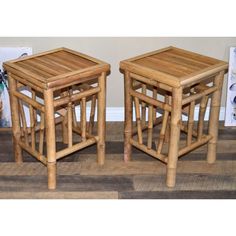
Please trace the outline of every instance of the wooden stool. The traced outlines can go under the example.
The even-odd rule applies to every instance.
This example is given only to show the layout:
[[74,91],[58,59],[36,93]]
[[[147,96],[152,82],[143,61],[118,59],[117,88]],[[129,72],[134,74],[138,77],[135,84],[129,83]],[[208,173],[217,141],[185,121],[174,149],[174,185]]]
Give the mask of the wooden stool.
[[[57,160],[65,156],[95,143],[97,143],[97,159],[99,164],[103,165],[105,157],[105,106],[106,74],[109,70],[110,66],[106,63],[88,56],[65,48],[58,49],[11,61],[4,63],[4,66],[8,73],[9,81],[12,121],[14,148],[16,162],[22,163],[22,148],[48,167],[48,189],[56,189],[56,164]],[[62,124],[62,140],[66,145],[60,147],[56,142],[56,137],[59,138],[54,126],[60,123]],[[97,116],[97,133],[93,129],[96,104],[98,109]],[[30,124],[27,124],[26,114],[23,104],[29,107]],[[87,123],[86,106],[90,102],[90,113],[89,120]],[[80,107],[80,119],[77,119],[75,109]],[[25,88],[30,92],[27,93],[21,92]],[[46,148],[44,148],[44,137],[46,137]]]
[[[125,103],[124,160],[127,161],[131,160],[131,147],[133,146],[162,161],[167,164],[167,186],[174,187],[175,185],[177,162],[179,157],[207,143],[208,147],[207,159],[208,163],[213,163],[216,158],[216,145],[218,133],[218,122],[220,107],[222,85],[224,76],[228,67],[226,62],[200,55],[195,53],[172,47],[168,47],[163,49],[125,60],[120,63],[121,70],[124,70],[125,80]],[[211,97],[210,116],[208,132],[203,129],[204,117],[209,97]],[[194,128],[194,113],[196,104],[200,104],[198,119],[198,124]],[[133,104],[134,102],[136,124],[133,130]],[[186,134],[186,141],[180,141],[180,137],[181,131]],[[188,115],[187,125],[182,120],[182,114]],[[159,131],[157,126],[159,123],[161,127]],[[161,115],[157,117],[158,111]],[[159,132],[158,136],[155,135]]]

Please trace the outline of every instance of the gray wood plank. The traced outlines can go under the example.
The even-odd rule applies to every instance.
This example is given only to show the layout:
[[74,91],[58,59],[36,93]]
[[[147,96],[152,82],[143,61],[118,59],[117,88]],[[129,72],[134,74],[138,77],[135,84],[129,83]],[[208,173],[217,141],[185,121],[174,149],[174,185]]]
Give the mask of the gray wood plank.
[[124,192],[120,192],[119,194],[119,198],[122,199],[236,199],[236,192],[235,190],[223,191],[225,190],[209,191],[193,191],[186,190],[182,191],[169,191],[171,192],[163,191],[152,191],[154,192],[146,191],[142,191],[136,192],[138,191]]
[[185,190],[192,191],[206,191],[225,190],[236,191],[236,175],[209,174],[195,173],[197,174],[187,173],[189,174],[177,173],[176,184],[174,188],[170,188],[166,187],[166,175],[138,176],[134,176],[134,185],[135,191],[187,191]]
[[[124,191],[133,190],[133,182],[131,177],[115,176],[91,176],[69,175],[58,175],[57,178],[57,188],[54,192],[67,191]],[[39,191],[47,191],[47,176],[0,176],[0,192],[18,192]]]
[[44,192],[0,192],[0,199],[118,199],[118,192],[109,191],[105,192],[99,191],[94,191],[80,192],[82,191],[74,192],[62,192],[46,191]]

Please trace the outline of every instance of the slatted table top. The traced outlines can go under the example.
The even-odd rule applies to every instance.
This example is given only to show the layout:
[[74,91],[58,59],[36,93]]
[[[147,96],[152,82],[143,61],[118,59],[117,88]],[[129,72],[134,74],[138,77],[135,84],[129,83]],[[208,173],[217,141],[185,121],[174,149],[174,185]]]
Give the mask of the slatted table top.
[[120,64],[121,69],[127,70],[132,72],[171,86],[176,87],[187,85],[195,82],[208,75],[211,75],[225,69],[228,67],[228,63],[217,59],[205,56],[192,52],[177,48],[172,46],[166,48],[155,51],[148,53],[126,60],[122,61]]
[[14,60],[9,61],[4,63],[4,66],[8,72],[15,73],[20,72],[16,74],[26,78],[24,79],[30,78],[31,82],[34,80],[41,82],[44,87],[51,87],[58,86],[63,83],[65,83],[67,79],[71,82],[74,79],[84,78],[84,77],[93,75],[97,73],[106,72],[110,69],[110,65],[102,61],[81,53],[65,48],[57,48],[59,49],[51,50],[46,52],[40,53]]

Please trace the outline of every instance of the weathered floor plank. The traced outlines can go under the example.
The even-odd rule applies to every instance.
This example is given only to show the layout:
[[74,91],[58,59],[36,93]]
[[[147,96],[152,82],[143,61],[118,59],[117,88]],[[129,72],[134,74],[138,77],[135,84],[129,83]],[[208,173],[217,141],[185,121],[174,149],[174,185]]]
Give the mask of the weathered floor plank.
[[[53,192],[70,191],[124,191],[133,190],[133,183],[131,177],[117,176],[91,176],[69,175],[60,175],[56,177],[58,181],[57,185],[57,189]],[[32,191],[47,191],[47,176],[36,175],[28,176],[24,176],[0,176],[0,192],[6,192],[21,191],[25,192]]]
[[[217,154],[217,162],[211,165],[207,164],[206,159],[207,146],[206,145],[180,158],[178,162],[176,186],[172,189],[165,187],[166,169],[166,165],[133,147],[133,161],[126,163],[123,162],[123,123],[112,122],[108,124],[108,131],[106,147],[106,160],[104,166],[99,166],[96,161],[96,145],[82,150],[68,156],[58,161],[57,182],[57,189],[52,191],[47,189],[47,168],[28,154],[24,152],[24,163],[19,165],[14,162],[12,144],[11,131],[0,132],[0,199],[54,199],[58,198],[65,199],[106,199],[110,198],[115,199],[119,198],[124,199],[232,199],[236,199],[236,128],[227,128],[220,124]],[[59,139],[57,144],[59,148],[63,145]]]
[[176,180],[176,185],[173,189],[166,187],[165,181],[166,179],[165,175],[140,176],[134,176],[134,187],[135,191],[181,191],[185,190],[192,191],[202,191],[225,190],[231,190],[236,191],[236,175],[221,175],[196,173],[194,174],[190,173],[184,174],[178,172]]
[[236,197],[236,192],[235,190],[231,191],[226,191],[222,190],[216,191],[193,191],[185,190],[183,191],[170,191],[172,192],[164,191],[152,191],[154,192],[146,191],[141,191],[123,192],[119,193],[119,198],[122,199],[235,199]]
[[[154,174],[158,174],[158,175],[166,173],[166,165],[158,161],[153,162],[137,161],[132,161],[128,163],[124,163],[123,161],[111,161],[107,160],[104,166],[100,166],[93,162],[81,162],[81,175],[133,175]],[[209,164],[205,161],[192,161],[194,162],[186,161],[181,161],[181,159],[178,163],[178,167],[177,172],[180,173],[187,173],[210,174],[217,174],[222,175],[231,174],[236,176],[236,161],[218,161],[213,164]]]
[[73,192],[67,191],[69,192],[51,192],[47,191],[45,192],[0,192],[0,199],[118,199],[118,192],[108,191],[109,192],[96,191],[92,191],[80,192],[82,191]]

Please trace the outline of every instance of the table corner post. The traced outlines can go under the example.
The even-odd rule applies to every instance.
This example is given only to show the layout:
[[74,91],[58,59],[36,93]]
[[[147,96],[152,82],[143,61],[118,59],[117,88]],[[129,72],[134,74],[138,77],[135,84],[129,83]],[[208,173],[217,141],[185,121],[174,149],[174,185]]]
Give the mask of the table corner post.
[[97,103],[98,109],[98,113],[97,117],[98,121],[98,132],[97,151],[97,161],[99,165],[103,165],[105,161],[105,146],[106,126],[106,74],[104,71],[98,78],[98,85],[100,89],[100,90],[98,93],[98,105]]
[[214,85],[217,86],[218,89],[214,92],[211,99],[210,112],[209,125],[208,132],[212,137],[208,144],[207,158],[207,162],[210,164],[214,163],[216,159],[217,144],[218,136],[219,119],[220,107],[222,90],[224,75],[224,71],[221,71],[221,72],[217,74],[214,80]]
[[179,88],[173,88],[172,97],[172,109],[171,114],[170,135],[170,139],[168,156],[167,169],[167,176],[166,183],[168,187],[173,187],[175,186],[176,178],[176,173],[178,157],[179,146],[180,132],[181,121],[182,111],[182,87],[177,87]]
[[132,146],[130,142],[130,140],[132,137],[132,98],[130,94],[131,84],[132,83],[130,73],[127,71],[125,71],[124,78],[124,102],[125,108],[124,127],[124,161],[127,162],[131,160]]
[[56,142],[55,133],[54,106],[54,102],[53,91],[52,89],[48,89],[44,91],[45,111],[45,121],[46,127],[47,157],[48,178],[48,189],[52,190],[56,188]]

